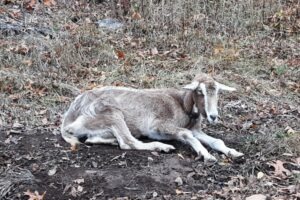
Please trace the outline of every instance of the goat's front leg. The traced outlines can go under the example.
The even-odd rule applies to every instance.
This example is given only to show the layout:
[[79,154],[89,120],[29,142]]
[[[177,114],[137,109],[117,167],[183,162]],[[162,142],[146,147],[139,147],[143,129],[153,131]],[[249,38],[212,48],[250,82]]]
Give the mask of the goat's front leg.
[[187,143],[196,151],[199,156],[203,156],[205,161],[213,161],[213,162],[217,161],[217,159],[209,153],[205,147],[201,144],[199,140],[194,137],[192,132],[190,130],[183,128],[176,127],[172,125],[162,125],[164,126],[160,126],[156,131],[163,136],[162,137],[162,138],[173,139],[181,141],[185,143]]
[[210,136],[209,136],[200,130],[192,130],[194,137],[195,137],[200,141],[205,144],[209,146],[213,149],[223,153],[227,156],[230,157],[234,157],[234,158],[243,156],[244,154],[235,150],[235,149],[227,147],[224,142],[223,140],[214,138]]

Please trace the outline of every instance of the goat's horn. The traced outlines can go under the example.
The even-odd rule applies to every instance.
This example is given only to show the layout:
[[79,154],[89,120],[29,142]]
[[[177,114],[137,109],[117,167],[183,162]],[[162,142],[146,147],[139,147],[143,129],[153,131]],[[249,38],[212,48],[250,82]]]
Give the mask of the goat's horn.
[[193,81],[193,82],[183,87],[185,89],[191,90],[195,90],[199,85],[200,84],[196,81]]
[[217,86],[220,90],[231,91],[236,91],[236,88],[230,87],[220,83],[216,82]]

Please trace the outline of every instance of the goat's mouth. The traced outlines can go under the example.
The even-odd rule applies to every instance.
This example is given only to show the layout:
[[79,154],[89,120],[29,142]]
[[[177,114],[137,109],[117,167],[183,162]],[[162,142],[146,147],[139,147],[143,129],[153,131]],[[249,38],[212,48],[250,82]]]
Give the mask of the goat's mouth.
[[210,124],[216,124],[218,121],[218,116],[216,115],[207,115],[207,117],[206,117],[208,120]]
[[202,118],[207,118],[207,113],[205,112],[201,112],[200,114]]

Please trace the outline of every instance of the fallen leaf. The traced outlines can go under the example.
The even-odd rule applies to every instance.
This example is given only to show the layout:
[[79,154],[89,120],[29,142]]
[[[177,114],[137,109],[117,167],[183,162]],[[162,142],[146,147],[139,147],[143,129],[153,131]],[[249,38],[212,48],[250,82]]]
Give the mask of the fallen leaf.
[[43,1],[44,5],[49,6],[49,7],[52,6],[56,5],[56,2],[53,0],[45,0]]
[[43,125],[47,125],[48,124],[48,120],[46,116],[45,118],[42,119],[42,123]]
[[77,189],[74,187],[72,187],[71,190],[70,195],[74,197],[78,196],[77,195]]
[[296,164],[300,166],[300,157],[296,158],[294,159],[296,160],[294,160]]
[[261,194],[257,194],[253,195],[248,197],[247,196],[245,200],[266,200],[267,198],[265,195]]
[[132,19],[136,20],[140,20],[142,18],[140,14],[138,12],[134,12],[131,17],[132,17]]
[[183,191],[178,189],[175,190],[175,191],[177,195],[179,195],[183,194]]
[[72,182],[79,184],[84,183],[84,178],[78,178],[80,179],[76,179]]
[[10,10],[9,15],[13,18],[21,18],[22,16],[22,14],[21,10],[17,9],[12,9],[14,10]]
[[46,193],[46,190],[41,196],[38,191],[35,191],[34,193],[29,190],[28,189],[25,193],[24,191],[24,195],[30,196],[29,197],[29,199],[27,200],[44,200],[44,197]]
[[29,66],[31,66],[33,62],[32,61],[31,59],[26,59],[28,60],[24,60],[23,59],[22,64]]
[[125,59],[125,53],[124,52],[120,50],[116,50],[115,52],[118,59],[121,60]]
[[286,133],[289,134],[293,134],[297,131],[294,130],[289,126],[288,125],[285,129]]
[[182,154],[178,153],[177,155],[179,155],[177,156],[184,160],[184,158]]
[[282,165],[285,163],[279,160],[275,161],[277,162],[272,161],[274,162],[269,162],[268,164],[273,167],[274,167],[275,171],[274,169],[274,175],[278,177],[285,178],[290,175],[291,175],[291,172]]
[[159,156],[158,152],[151,152],[151,154],[155,156]]
[[67,184],[64,189],[63,192],[64,195],[72,186],[71,184]]
[[18,141],[22,139],[22,137],[14,137],[11,135],[3,142],[6,144],[12,144],[12,143],[14,144],[18,144]]
[[224,52],[224,48],[223,45],[219,44],[215,46],[214,49],[214,54],[217,55]]
[[6,13],[7,12],[6,9],[5,9],[1,7],[0,8],[0,14]]
[[37,116],[38,115],[45,115],[47,113],[48,109],[45,109],[41,110],[37,112],[38,111],[35,112]]
[[158,53],[158,51],[156,47],[155,47],[151,49],[151,54],[153,55],[157,55]]
[[30,52],[29,51],[30,49],[25,44],[21,44],[23,45],[20,45],[16,47],[12,47],[10,50],[15,53],[23,55],[25,55]]
[[36,0],[27,0],[25,1],[24,2],[25,8],[30,11],[34,10],[36,2]]
[[83,191],[83,187],[79,185],[77,188],[78,193],[79,192],[82,192]]
[[80,194],[79,193],[83,192],[83,187],[79,185],[76,189],[76,187],[72,187],[70,194],[71,195],[74,197],[76,197]]
[[12,128],[15,129],[19,129],[24,127],[24,125],[17,122],[14,123]]

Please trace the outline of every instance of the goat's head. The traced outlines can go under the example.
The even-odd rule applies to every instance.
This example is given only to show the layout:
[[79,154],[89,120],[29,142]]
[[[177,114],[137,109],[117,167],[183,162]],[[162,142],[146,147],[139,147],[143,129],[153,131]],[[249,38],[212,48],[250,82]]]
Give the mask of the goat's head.
[[207,118],[210,123],[216,123],[218,119],[218,94],[219,90],[231,91],[235,91],[236,89],[217,82],[210,76],[206,74],[198,74],[191,83],[185,86],[184,85],[184,89],[192,90],[193,92],[193,103],[194,101],[193,109],[203,116]]

